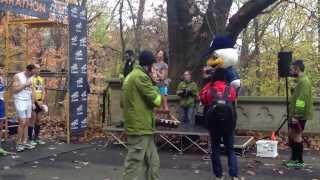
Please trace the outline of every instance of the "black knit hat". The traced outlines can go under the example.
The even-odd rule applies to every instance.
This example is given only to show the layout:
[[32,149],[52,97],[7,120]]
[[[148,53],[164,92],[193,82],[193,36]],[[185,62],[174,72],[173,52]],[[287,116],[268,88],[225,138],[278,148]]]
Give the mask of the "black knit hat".
[[141,52],[139,58],[139,64],[142,66],[150,66],[156,62],[155,58],[152,52],[147,50],[145,50]]

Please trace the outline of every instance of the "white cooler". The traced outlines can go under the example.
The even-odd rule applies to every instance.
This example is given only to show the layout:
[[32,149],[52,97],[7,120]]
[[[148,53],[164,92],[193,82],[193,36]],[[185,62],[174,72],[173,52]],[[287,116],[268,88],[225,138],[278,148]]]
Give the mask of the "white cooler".
[[277,150],[278,141],[268,140],[260,140],[256,142],[257,148],[257,155],[255,156],[259,157],[276,158],[278,155],[278,148]]

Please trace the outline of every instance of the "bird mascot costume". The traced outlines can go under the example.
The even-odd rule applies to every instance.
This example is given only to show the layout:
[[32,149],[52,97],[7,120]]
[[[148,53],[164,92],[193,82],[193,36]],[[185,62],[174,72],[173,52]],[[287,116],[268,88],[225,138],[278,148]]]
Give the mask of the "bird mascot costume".
[[234,44],[232,40],[227,36],[218,36],[213,39],[208,50],[205,54],[204,57],[208,58],[207,63],[207,67],[212,70],[214,71],[215,68],[223,68],[226,70],[226,74],[227,82],[231,85],[233,86],[239,91],[241,84],[240,78],[234,66],[238,63],[239,59],[239,55],[238,50],[234,48]]

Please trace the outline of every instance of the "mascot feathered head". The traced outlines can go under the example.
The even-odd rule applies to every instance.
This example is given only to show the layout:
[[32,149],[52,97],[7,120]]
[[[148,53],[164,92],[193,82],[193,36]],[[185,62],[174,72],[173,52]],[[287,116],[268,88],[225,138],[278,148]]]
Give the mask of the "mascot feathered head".
[[209,49],[207,53],[208,58],[207,63],[208,66],[224,68],[228,68],[237,64],[238,60],[238,51],[234,48],[234,44],[232,40],[227,36],[219,36],[214,38],[210,45]]
[[238,50],[234,48],[234,42],[227,36],[218,36],[213,39],[211,43],[209,48],[203,58],[208,58],[207,61],[207,66],[211,67],[212,68],[223,68],[227,70],[225,70],[227,81],[237,89],[239,89],[241,85],[241,81],[239,75],[236,71],[234,67],[238,62],[239,58]]

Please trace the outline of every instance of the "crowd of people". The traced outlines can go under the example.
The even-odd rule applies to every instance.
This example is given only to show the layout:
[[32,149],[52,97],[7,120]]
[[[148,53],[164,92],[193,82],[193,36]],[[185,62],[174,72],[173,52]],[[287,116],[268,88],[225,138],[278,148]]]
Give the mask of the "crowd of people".
[[[13,93],[13,102],[16,112],[16,117],[19,123],[16,144],[16,151],[21,152],[27,149],[34,149],[36,145],[40,144],[44,144],[46,143],[39,138],[41,121],[43,112],[48,112],[47,100],[46,102],[45,80],[40,75],[40,68],[41,68],[39,64],[30,64],[26,66],[25,70],[21,72],[14,75],[13,80],[12,87],[8,90]],[[5,86],[4,75],[5,77],[4,65],[0,63],[0,131],[4,129],[4,123],[6,116],[5,102],[10,100],[4,98]],[[6,155],[10,153],[2,148],[1,147],[1,137],[2,133],[0,133],[0,155]]]
[[[221,144],[225,144],[224,145],[228,159],[229,175],[233,180],[238,179],[238,166],[237,159],[234,148],[234,141],[237,117],[236,108],[236,102],[240,87],[240,78],[234,67],[234,63],[238,57],[231,41],[224,37],[217,37],[211,44],[209,54],[213,54],[214,57],[210,56],[207,65],[204,69],[204,85],[199,92],[198,84],[192,80],[191,71],[185,71],[183,75],[183,79],[178,85],[176,94],[180,97],[181,114],[180,120],[186,128],[192,127],[193,115],[196,102],[199,101],[204,107],[204,114],[210,138],[212,151],[211,156],[213,172],[216,179],[224,179],[222,165],[220,160]],[[124,180],[140,179],[157,180],[159,179],[160,162],[154,139],[154,135],[156,127],[155,118],[153,113],[155,108],[161,107],[165,110],[169,110],[167,105],[168,87],[170,81],[168,79],[168,66],[165,51],[161,50],[154,55],[151,51],[145,50],[139,54],[139,60],[123,80],[123,91],[122,104],[125,122],[124,126],[128,136],[128,153],[125,160],[125,168],[123,176]],[[307,121],[312,119],[313,109],[312,90],[310,81],[304,72],[305,68],[302,60],[296,60],[292,63],[290,72],[291,76],[297,78],[297,84],[293,91],[290,103],[290,118],[289,145],[292,151],[291,159],[282,163],[289,168],[304,168],[302,135]]]

